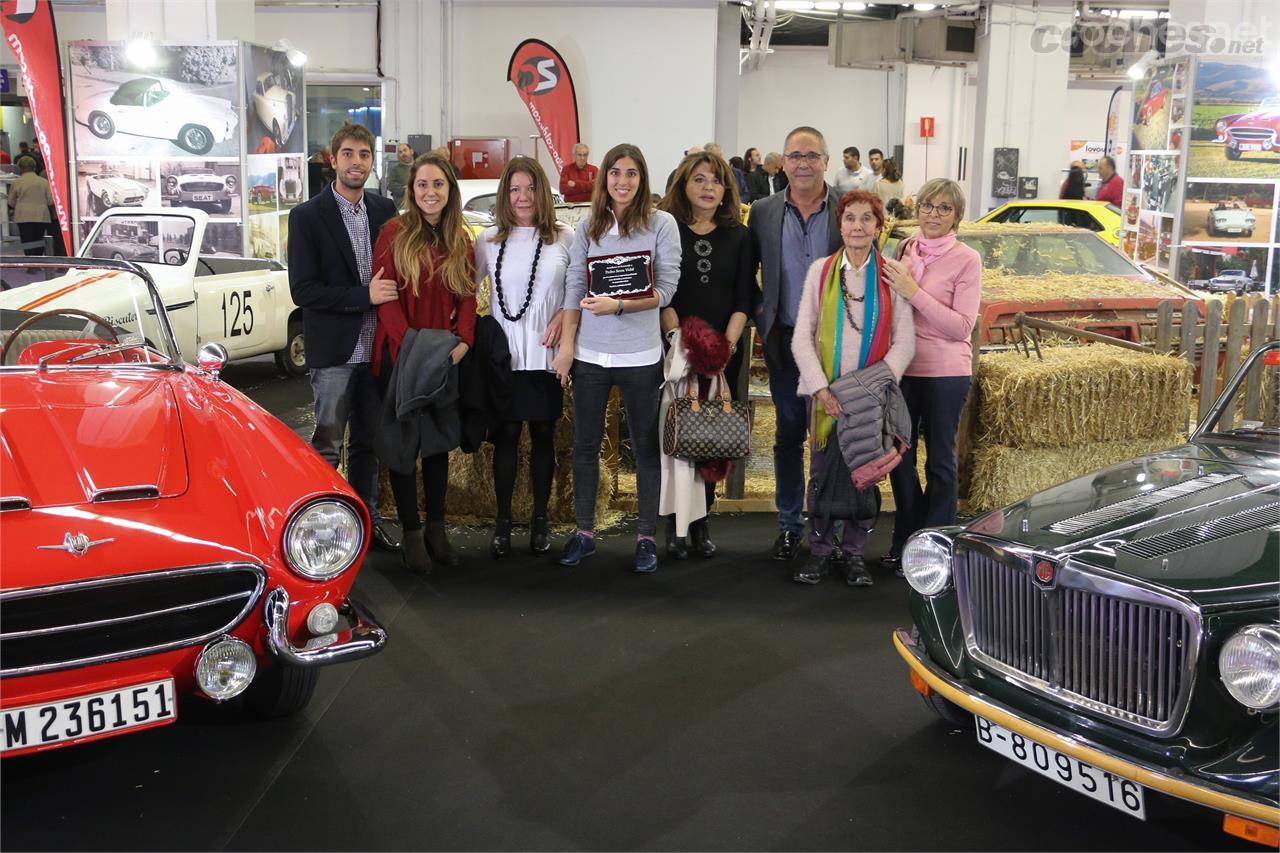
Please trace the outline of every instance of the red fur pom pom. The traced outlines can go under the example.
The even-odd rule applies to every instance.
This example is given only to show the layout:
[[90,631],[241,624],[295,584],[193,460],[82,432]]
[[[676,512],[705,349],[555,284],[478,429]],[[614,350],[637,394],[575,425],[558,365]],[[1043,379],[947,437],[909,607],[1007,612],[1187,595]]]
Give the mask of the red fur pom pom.
[[680,337],[691,371],[706,376],[713,376],[724,370],[729,360],[730,353],[727,339],[705,321],[695,316],[688,316],[683,319],[680,326]]
[[698,463],[697,470],[699,474],[705,482],[719,482],[726,479],[730,471],[732,463],[727,460],[714,460]]

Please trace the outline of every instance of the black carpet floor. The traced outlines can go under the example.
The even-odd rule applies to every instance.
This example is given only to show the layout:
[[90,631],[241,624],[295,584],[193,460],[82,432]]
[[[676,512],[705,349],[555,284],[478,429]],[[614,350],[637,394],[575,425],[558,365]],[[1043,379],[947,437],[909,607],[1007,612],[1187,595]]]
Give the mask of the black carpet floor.
[[[1148,794],[1149,821],[1144,824],[1025,771],[936,720],[911,687],[888,637],[907,622],[905,582],[880,572],[871,588],[852,589],[836,578],[810,588],[791,583],[785,567],[766,556],[776,530],[771,516],[716,517],[711,529],[722,551],[712,560],[664,564],[651,576],[630,573],[631,536],[604,535],[600,553],[572,571],[524,554],[525,534],[517,528],[518,555],[500,563],[488,559],[486,530],[455,533],[464,565],[424,579],[408,574],[390,554],[367,559],[356,589],[392,633],[388,648],[375,658],[325,671],[313,703],[296,718],[262,723],[242,720],[234,708],[189,700],[175,726],[1,764],[0,845],[6,850],[257,850],[776,850],[1255,849],[1222,835],[1208,812],[1188,817],[1155,794]],[[872,538],[869,555],[881,554],[891,525],[887,518]]]

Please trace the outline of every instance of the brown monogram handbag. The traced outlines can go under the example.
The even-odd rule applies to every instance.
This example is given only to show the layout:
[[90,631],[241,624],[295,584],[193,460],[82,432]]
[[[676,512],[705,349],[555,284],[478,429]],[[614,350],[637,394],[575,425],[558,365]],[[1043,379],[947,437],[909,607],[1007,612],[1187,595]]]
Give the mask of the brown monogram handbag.
[[742,459],[750,454],[751,423],[749,403],[731,400],[727,382],[722,371],[719,375],[721,394],[720,401],[700,400],[697,396],[698,382],[695,376],[689,377],[687,394],[677,398],[669,404],[665,414],[663,436],[663,451],[666,455],[694,462]]

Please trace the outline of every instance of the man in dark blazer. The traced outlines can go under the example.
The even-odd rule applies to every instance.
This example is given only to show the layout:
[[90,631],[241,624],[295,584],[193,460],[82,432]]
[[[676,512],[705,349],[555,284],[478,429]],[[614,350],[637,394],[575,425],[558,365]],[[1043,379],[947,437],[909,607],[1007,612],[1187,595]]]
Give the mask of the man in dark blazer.
[[382,224],[397,214],[394,201],[363,190],[373,164],[373,136],[366,127],[348,122],[336,133],[331,144],[337,177],[313,197],[292,210],[289,217],[289,282],[293,300],[303,311],[306,356],[315,403],[316,426],[311,445],[336,469],[348,427],[347,479],[367,507],[373,520],[373,544],[387,551],[400,548],[383,527],[377,511],[378,464],[371,447],[381,404],[371,365],[377,305],[396,299],[396,284],[371,268],[373,247]]
[[[775,559],[789,560],[798,555],[804,529],[803,508],[806,480],[802,459],[809,420],[805,401],[798,396],[799,371],[791,352],[791,342],[806,274],[812,264],[834,253],[842,245],[836,214],[839,196],[824,180],[829,155],[823,134],[811,127],[798,127],[786,137],[783,159],[788,188],[753,203],[748,228],[755,236],[760,251],[762,300],[756,309],[755,323],[762,337],[776,419],[774,452],[775,494],[780,531],[772,552]],[[800,582],[815,583],[819,580],[801,568],[792,578]]]
[[787,187],[787,179],[783,166],[783,157],[776,152],[770,152],[760,167],[747,174],[747,181],[750,198],[754,201],[758,201],[783,190]]

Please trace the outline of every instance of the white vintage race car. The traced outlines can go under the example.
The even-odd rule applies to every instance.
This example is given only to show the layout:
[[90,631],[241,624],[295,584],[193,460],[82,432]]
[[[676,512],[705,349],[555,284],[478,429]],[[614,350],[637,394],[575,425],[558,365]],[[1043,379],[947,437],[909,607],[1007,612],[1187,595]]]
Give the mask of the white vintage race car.
[[295,93],[284,86],[273,72],[258,75],[254,89],[253,100],[256,115],[263,125],[271,131],[273,139],[278,146],[283,146],[292,133],[299,117]]
[[162,179],[163,193],[173,206],[215,207],[218,212],[225,214],[230,211],[233,198],[238,188],[238,181],[235,175],[219,175],[209,169],[200,168],[192,171],[167,176]]
[[78,97],[75,120],[85,125],[97,138],[108,139],[119,133],[172,140],[179,147],[193,154],[204,155],[216,144],[232,138],[238,123],[237,113],[231,102],[223,98],[193,94],[153,78],[143,77],[124,82],[113,90],[109,88]]
[[149,191],[145,185],[135,180],[128,178],[113,170],[104,170],[86,178],[86,187],[92,207],[98,214],[112,207],[125,206],[140,206],[145,202]]
[[1249,237],[1253,234],[1256,223],[1256,218],[1250,210],[1236,207],[1228,207],[1209,211],[1207,229],[1210,236],[1222,236],[1227,235]]
[[[203,256],[189,250],[193,246],[201,246],[209,217],[202,210],[182,208],[145,209],[111,210],[98,221],[79,253],[83,257],[108,257],[138,262],[153,276],[184,359],[194,359],[201,345],[214,341],[225,347],[232,360],[274,352],[278,368],[288,375],[306,374],[302,314],[291,298],[287,272],[273,262]],[[83,295],[76,293],[89,277],[95,280],[123,273],[77,270],[50,280],[36,282],[0,292],[0,309],[34,313],[71,305],[106,318],[125,318],[130,309],[123,290],[116,305],[110,288],[93,288],[92,295],[102,303],[85,304]],[[146,247],[146,251],[123,254],[118,246]]]

